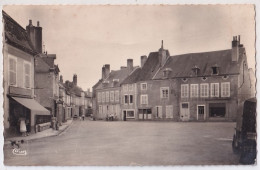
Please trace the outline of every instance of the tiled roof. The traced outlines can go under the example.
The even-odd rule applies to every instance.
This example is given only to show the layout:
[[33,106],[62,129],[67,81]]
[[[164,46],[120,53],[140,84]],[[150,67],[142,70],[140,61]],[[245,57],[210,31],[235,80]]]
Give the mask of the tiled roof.
[[[108,88],[115,87],[119,87],[120,85],[128,75],[128,69],[126,68],[122,68],[124,69],[116,70],[117,71],[112,70],[109,74],[109,76],[103,81],[104,82],[98,85],[96,89],[102,89],[103,87],[103,85],[101,85],[105,82],[107,83],[105,87]],[[114,81],[117,81],[117,83],[114,83]]]
[[139,74],[138,81],[143,81],[147,80],[152,79],[154,75],[155,75],[160,66],[159,65],[159,52],[151,52],[148,57],[147,60],[144,65],[141,69],[140,73]]
[[140,75],[139,75],[141,71],[141,69],[142,68],[138,67],[131,73],[132,74],[128,76],[121,84],[129,84],[136,83],[138,80]]
[[79,87],[72,82],[71,82],[67,80],[64,84],[64,86],[66,89],[70,94],[74,94],[78,96],[81,96],[81,92],[83,92],[82,88]]
[[4,23],[4,29],[5,37],[5,41],[9,44],[32,55],[33,55],[37,54],[33,47],[31,42],[25,29],[21,26],[5,12],[3,11],[2,11]]
[[[212,66],[216,66],[219,67],[219,74],[222,75],[231,74],[235,74],[239,73],[239,71],[236,63],[232,61],[231,49],[227,49],[229,50],[215,51],[211,52],[195,53],[186,54],[173,56],[169,57],[165,64],[156,75],[153,79],[159,79],[163,78],[163,71],[168,68],[172,69],[171,70],[169,74],[169,78],[186,77],[190,77],[194,75],[195,74],[193,70],[191,69],[196,67],[199,68],[199,72],[198,72],[197,76],[211,76],[212,74]],[[244,48],[240,48],[239,52],[241,56],[244,52]]]

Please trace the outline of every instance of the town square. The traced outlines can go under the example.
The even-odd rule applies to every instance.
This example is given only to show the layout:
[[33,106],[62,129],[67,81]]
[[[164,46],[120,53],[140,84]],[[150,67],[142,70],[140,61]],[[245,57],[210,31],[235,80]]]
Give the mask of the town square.
[[249,5],[176,5],[132,6],[128,5],[94,6],[66,5],[62,6],[28,5],[5,5],[2,10],[3,28],[3,130],[4,142],[3,149],[5,166],[144,166],[255,165],[257,160],[256,141],[256,114],[255,19],[255,9],[253,4]]

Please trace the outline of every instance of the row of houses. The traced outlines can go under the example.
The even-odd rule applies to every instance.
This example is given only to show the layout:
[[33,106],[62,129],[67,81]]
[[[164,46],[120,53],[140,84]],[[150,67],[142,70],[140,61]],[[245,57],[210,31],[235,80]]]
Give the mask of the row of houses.
[[151,52],[148,56],[141,56],[140,61],[140,66],[133,66],[133,59],[127,59],[127,66],[115,71],[110,71],[110,65],[107,64],[102,67],[102,77],[93,87],[93,105],[95,116],[101,120],[111,115],[115,116],[119,120],[161,120],[184,121],[235,121],[238,112],[242,111],[241,107],[244,100],[255,96],[255,77],[252,69],[248,69],[246,51],[244,47],[240,42],[240,36],[234,36],[231,44],[231,48],[225,50],[177,55],[171,56],[169,50],[163,48],[163,40],[159,51]]
[[33,25],[31,19],[25,29],[21,26],[5,12],[3,10],[3,62],[4,112],[4,122],[5,136],[12,135],[18,135],[20,130],[20,125],[21,119],[25,119],[27,131],[33,133],[38,131],[37,125],[47,124],[48,125],[52,118],[61,124],[75,115],[79,116],[86,113],[86,111],[91,110],[92,104],[92,95],[90,91],[83,91],[77,84],[77,74],[73,75],[73,81],[68,81],[63,82],[63,78],[59,75],[60,71],[59,66],[55,64],[56,54],[49,54],[43,50],[42,35],[42,28],[38,20],[37,27]]

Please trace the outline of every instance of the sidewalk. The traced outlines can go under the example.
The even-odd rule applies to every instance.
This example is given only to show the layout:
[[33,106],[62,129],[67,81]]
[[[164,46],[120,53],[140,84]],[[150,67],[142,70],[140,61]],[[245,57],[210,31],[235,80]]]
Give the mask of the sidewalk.
[[64,131],[70,126],[73,121],[74,120],[67,120],[67,122],[63,123],[62,126],[59,127],[59,130],[54,130],[51,128],[44,130],[45,131],[35,133],[25,137],[15,137],[7,138],[4,140],[4,144],[8,144],[12,143],[9,141],[21,140],[28,141],[42,138],[47,137],[56,136],[60,134]]

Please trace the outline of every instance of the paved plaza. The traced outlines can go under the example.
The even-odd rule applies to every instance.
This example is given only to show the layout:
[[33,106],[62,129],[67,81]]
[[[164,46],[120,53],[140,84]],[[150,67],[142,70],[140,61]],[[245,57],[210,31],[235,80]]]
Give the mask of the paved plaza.
[[68,129],[58,136],[44,138],[31,141],[26,141],[22,146],[21,150],[26,150],[27,155],[13,155],[11,146],[6,144],[4,147],[4,165],[41,165],[62,166],[71,165],[91,166],[95,165],[102,166],[132,166],[187,165],[231,165],[238,164],[238,156],[233,154],[231,146],[235,123],[225,122],[153,122],[129,121],[125,122],[119,121],[110,122],[102,121],[85,121],[75,120]]

